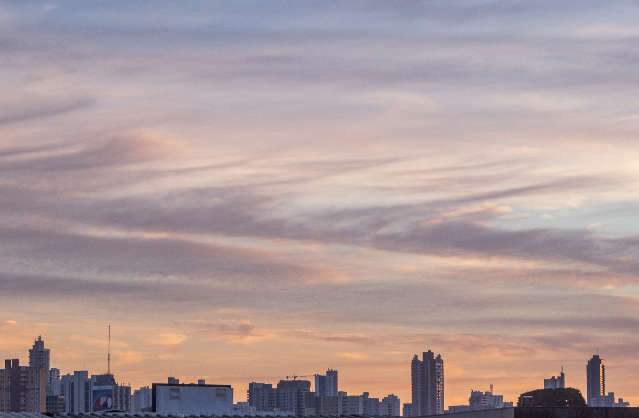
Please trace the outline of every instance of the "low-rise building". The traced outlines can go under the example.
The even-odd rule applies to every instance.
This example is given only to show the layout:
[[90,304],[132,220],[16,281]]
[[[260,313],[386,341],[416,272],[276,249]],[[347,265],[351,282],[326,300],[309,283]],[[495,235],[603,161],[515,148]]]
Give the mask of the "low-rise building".
[[382,399],[380,406],[379,415],[383,416],[400,417],[400,411],[401,405],[399,397],[393,394],[390,394]]
[[544,389],[562,389],[566,388],[565,378],[565,374],[562,366],[561,372],[559,376],[553,376],[544,380]]
[[504,403],[503,395],[498,395],[493,393],[492,384],[490,391],[486,392],[472,390],[469,399],[469,409],[473,410],[490,409],[497,409],[507,407],[513,407],[512,403]]
[[150,387],[146,386],[135,390],[132,396],[132,410],[135,412],[144,412],[151,411],[152,405],[152,392]]
[[623,397],[618,399],[620,400],[616,400],[614,392],[609,392],[608,395],[596,397],[593,397],[590,404],[587,406],[594,407],[612,408],[625,407],[629,407],[629,402],[624,401]]
[[207,415],[211,416],[230,415],[233,410],[233,390],[230,385],[192,384],[182,384],[154,383],[152,386],[152,411],[161,415]]
[[112,411],[116,411],[127,412],[131,410],[131,387],[118,384],[112,374],[108,374],[95,375],[91,377],[91,412]]
[[451,405],[448,409],[448,413],[457,413],[469,411],[474,411],[492,409],[497,409],[513,407],[513,402],[504,402],[503,395],[498,395],[493,392],[493,386],[491,385],[490,390],[486,392],[475,390],[471,390],[471,392],[468,405]]

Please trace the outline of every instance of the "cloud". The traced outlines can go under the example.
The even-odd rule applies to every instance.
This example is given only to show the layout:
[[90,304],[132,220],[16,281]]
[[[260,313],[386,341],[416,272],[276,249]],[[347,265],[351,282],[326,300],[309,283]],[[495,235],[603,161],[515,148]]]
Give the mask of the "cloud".
[[345,333],[333,333],[313,331],[303,330],[295,330],[294,333],[297,336],[316,340],[328,343],[366,345],[375,343],[377,339],[374,337],[368,335]]
[[[603,8],[596,1],[576,2],[405,2],[399,5],[375,0],[317,8],[317,4],[278,2],[257,8],[247,3],[201,3],[188,10],[167,2],[127,6],[79,2],[50,9],[34,3],[15,2],[0,9],[0,50],[7,58],[0,79],[0,125],[5,141],[0,149],[0,316],[18,319],[20,327],[2,323],[3,329],[41,329],[49,321],[56,358],[70,369],[84,357],[103,368],[102,346],[67,349],[68,323],[89,340],[98,320],[129,326],[123,360],[134,384],[147,384],[168,374],[223,376],[276,375],[284,368],[321,369],[334,360],[357,390],[391,390],[408,397],[406,374],[410,353],[431,347],[446,354],[451,399],[467,399],[467,389],[495,380],[510,393],[538,384],[548,365],[570,359],[575,370],[597,345],[625,368],[615,375],[630,382],[638,367],[632,358],[637,339],[626,331],[636,328],[639,227],[634,215],[637,186],[636,119],[628,118],[637,84],[636,12],[627,1]],[[33,336],[21,334],[3,345],[23,355]],[[43,307],[14,318],[25,303]],[[470,351],[480,353],[485,362],[466,361]],[[200,359],[226,358],[225,365]],[[78,309],[90,312],[88,318],[77,318]],[[252,364],[251,374],[236,365]],[[636,390],[626,382],[622,392]]]
[[31,121],[35,119],[47,118],[61,115],[75,111],[89,108],[95,104],[95,99],[88,97],[73,97],[71,98],[63,98],[49,99],[45,98],[33,99],[27,102],[18,103],[10,102],[0,103],[0,126]]
[[362,246],[396,252],[407,252],[443,256],[468,255],[492,257],[510,257],[534,260],[559,260],[588,264],[608,269],[612,272],[634,274],[639,268],[632,257],[639,249],[636,238],[602,238],[589,229],[560,229],[540,228],[513,230],[501,229],[486,222],[495,220],[505,212],[488,207],[480,210],[462,211],[447,219],[441,216],[468,205],[554,193],[613,184],[604,179],[596,180],[579,178],[508,189],[419,204],[320,212],[308,217],[290,220],[272,213],[270,209],[280,198],[253,194],[247,189],[235,191],[225,188],[202,189],[177,194],[168,198],[181,204],[168,206],[159,202],[130,200],[110,205],[104,204],[90,215],[100,224],[155,231],[202,233],[219,233],[232,236],[285,239]]
[[165,332],[167,333],[162,333],[158,335],[158,339],[155,340],[155,343],[165,346],[177,346],[181,345],[186,341],[188,337],[182,334],[176,333],[171,333]]
[[251,321],[247,320],[233,319],[218,319],[214,320],[189,320],[180,322],[180,324],[194,334],[209,340],[219,340],[236,343],[250,344],[271,337],[270,333],[263,330],[258,331]]
[[129,235],[120,237],[78,234],[54,231],[12,228],[0,228],[6,244],[8,257],[23,257],[28,253],[38,258],[39,267],[52,271],[60,271],[63,275],[65,270],[58,267],[61,261],[73,267],[75,275],[84,274],[97,279],[104,276],[121,280],[141,275],[148,279],[172,281],[176,279],[213,284],[232,284],[236,286],[251,286],[257,281],[269,280],[263,286],[273,286],[279,283],[299,284],[322,279],[329,271],[300,265],[279,259],[264,251],[201,243],[175,238],[142,238]]
[[612,272],[635,274],[639,274],[639,264],[632,258],[623,258],[639,252],[639,245],[634,238],[607,239],[598,237],[587,230],[564,230],[534,229],[514,231],[502,230],[474,223],[458,221],[444,223],[415,225],[411,230],[393,234],[381,234],[375,237],[373,245],[393,251],[410,251],[418,253],[449,255],[460,254],[510,257],[543,260],[559,260],[590,264],[608,269]]
[[117,359],[113,359],[118,362],[118,366],[130,366],[130,365],[143,363],[146,358],[145,354],[141,352],[133,350],[125,350],[123,351],[117,351]]
[[[60,171],[75,170],[95,170],[120,167],[159,159],[175,151],[178,147],[173,147],[166,141],[142,135],[127,135],[99,141],[95,144],[74,144],[58,145],[57,152],[43,155],[27,153],[28,158],[4,163],[0,170],[10,172],[26,172],[32,175],[34,171],[53,173]],[[5,152],[16,153],[10,150]]]
[[0,275],[0,289],[14,297],[29,298],[42,301],[49,295],[54,295],[60,298],[87,298],[100,295],[99,301],[124,300],[128,298],[139,299],[144,296],[151,299],[156,298],[164,302],[174,301],[182,299],[191,301],[197,295],[196,291],[189,292],[184,286],[174,285],[146,285],[140,282],[106,281],[91,280],[75,278],[68,275],[63,276],[45,275],[34,275],[16,274],[3,271]]
[[5,159],[19,157],[27,156],[44,152],[53,151],[64,148],[64,144],[46,144],[48,145],[34,146],[22,146],[10,147],[4,148],[0,150],[0,157]]
[[338,352],[337,356],[348,360],[357,361],[357,362],[366,360],[370,357],[367,353],[359,352]]
[[[187,234],[221,234],[225,236],[267,239],[280,239],[374,248],[386,251],[441,256],[505,257],[537,261],[564,261],[607,270],[616,274],[635,274],[639,268],[633,257],[639,247],[637,238],[608,238],[597,235],[591,229],[562,229],[540,228],[508,230],[489,224],[513,210],[497,210],[496,204],[543,195],[610,187],[618,184],[618,179],[605,177],[573,177],[518,187],[495,188],[491,191],[416,203],[385,206],[320,210],[291,219],[287,213],[278,213],[276,209],[285,204],[284,195],[264,193],[260,186],[233,186],[186,189],[161,195],[97,200],[70,198],[60,203],[56,195],[30,192],[19,188],[5,188],[5,210],[19,209],[22,213],[55,216],[70,222],[77,221],[103,228],[116,228],[154,233]],[[147,265],[154,264],[157,269],[180,270],[187,271],[193,269],[193,258],[173,259],[170,265],[148,259]],[[119,249],[107,239],[89,241],[87,245],[73,251],[84,251],[100,245],[107,254]],[[267,264],[254,263],[256,268],[250,271],[239,263],[231,263],[233,272],[240,275],[272,270]],[[99,159],[114,165],[127,151],[117,151]],[[310,281],[313,274],[300,269],[287,275],[303,275]],[[158,240],[146,240],[158,250],[168,243]],[[120,149],[121,143],[107,144],[99,149]],[[356,169],[368,169],[376,164],[357,164]],[[190,253],[200,248],[184,241],[182,245],[191,248]],[[134,248],[140,241],[133,239],[125,245]],[[62,248],[67,252],[71,247],[49,245],[51,249]],[[226,263],[217,263],[212,271],[220,270]],[[321,280],[326,280],[331,273],[323,272]],[[115,256],[112,268],[119,269]],[[55,256],[64,256],[64,251],[57,251]],[[141,257],[136,264],[141,265],[146,257]],[[79,244],[85,238],[75,238]],[[339,274],[333,274],[335,280],[339,280]]]

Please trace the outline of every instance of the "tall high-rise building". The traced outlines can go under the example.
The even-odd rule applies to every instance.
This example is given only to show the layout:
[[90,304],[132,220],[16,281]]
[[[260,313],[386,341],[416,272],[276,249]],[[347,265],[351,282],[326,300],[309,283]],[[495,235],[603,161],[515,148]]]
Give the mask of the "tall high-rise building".
[[603,397],[606,393],[605,370],[605,366],[602,358],[597,353],[587,362],[587,402],[589,406],[597,405],[599,402],[599,398]]
[[45,369],[36,367],[19,366],[19,359],[5,360],[5,369],[0,370],[0,412],[46,412],[46,378]]
[[29,367],[40,368],[44,368],[47,372],[50,368],[50,349],[45,348],[43,340],[41,336],[38,336],[29,352]]
[[282,380],[277,384],[276,395],[276,400],[277,408],[283,411],[293,412],[296,416],[301,416],[305,415],[305,409],[306,393],[310,392],[311,381],[301,380]]
[[62,395],[62,388],[60,370],[56,368],[51,368],[49,371],[46,387],[46,412],[55,415],[64,413],[65,409],[64,397]]
[[249,384],[247,396],[249,406],[253,407],[257,411],[273,411],[276,407],[276,391],[271,384],[252,382]]
[[325,375],[317,374],[314,375],[315,381],[315,385],[314,387],[316,396],[320,397],[331,396],[337,396],[338,392],[338,370],[328,369]]
[[47,385],[47,395],[56,396],[61,395],[61,380],[60,370],[56,368],[51,368],[49,371]]
[[29,352],[29,367],[34,368],[40,368],[45,370],[46,390],[46,394],[51,394],[51,391],[48,385],[50,379],[49,375],[50,369],[50,350],[44,347],[44,341],[41,336],[38,336]]
[[61,377],[61,383],[65,406],[65,413],[70,414],[76,414],[89,413],[92,411],[91,406],[91,398],[92,394],[91,381],[88,376],[88,371],[74,371],[73,375],[68,374]]
[[316,374],[314,376],[314,391],[316,396],[319,397],[323,397],[327,396],[326,393],[326,375]]
[[443,360],[440,354],[436,355],[430,350],[424,353],[421,361],[416,354],[412,360],[411,367],[412,405],[411,410],[412,416],[422,416],[443,414],[445,406],[444,393],[444,367]]
[[333,369],[328,369],[326,372],[326,396],[337,396],[339,391],[338,386],[338,371]]

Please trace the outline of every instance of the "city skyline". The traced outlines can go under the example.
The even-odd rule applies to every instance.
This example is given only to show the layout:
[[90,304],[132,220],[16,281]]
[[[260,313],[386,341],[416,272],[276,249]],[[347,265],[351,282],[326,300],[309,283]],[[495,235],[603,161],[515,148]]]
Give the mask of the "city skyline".
[[[415,353],[410,363],[411,396],[403,400],[391,392],[377,398],[371,400],[378,402],[376,409],[400,410],[402,404],[404,413],[409,403],[409,416],[414,417],[443,414],[451,407],[451,413],[475,408],[484,409],[486,404],[495,408],[512,407],[514,402],[494,393],[494,384],[490,383],[490,391],[483,392],[474,387],[470,389],[471,394],[468,406],[444,403],[445,384],[444,363],[441,355],[428,350],[422,353],[422,360]],[[136,386],[125,383],[110,373],[111,352],[110,347],[111,330],[109,325],[109,338],[106,355],[108,372],[104,374],[94,374],[88,370],[75,369],[62,371],[58,368],[51,366],[51,349],[40,335],[34,339],[32,347],[28,349],[28,367],[34,370],[34,376],[41,372],[41,378],[42,394],[45,398],[51,395],[63,395],[62,404],[76,413],[89,410],[82,407],[86,395],[77,395],[84,393],[84,389],[76,389],[75,399],[64,401],[64,394],[89,381],[98,389],[111,386],[120,388],[113,391],[117,405],[125,405],[121,397],[126,396],[128,408],[135,404],[137,399],[130,396],[160,383],[164,380],[149,382]],[[276,411],[283,408],[304,416],[304,406],[298,406],[297,391],[309,392],[314,397],[333,397],[342,396],[350,398],[370,397],[367,389],[360,395],[349,392],[338,385],[338,369],[327,368],[325,376],[320,373],[305,375],[263,376],[246,383],[246,398],[236,396],[237,406],[244,402],[260,411]],[[615,393],[606,391],[606,378],[604,361],[599,354],[595,354],[586,363],[585,391],[581,390],[588,406],[617,406]],[[563,365],[560,375],[543,379],[542,389],[563,389],[568,387],[580,389],[579,385],[567,385]],[[166,378],[170,384],[204,385],[208,377],[200,375],[190,381],[173,375]],[[6,368],[16,368],[20,361],[19,357],[5,359]],[[619,406],[629,406],[628,398],[619,398]],[[359,400],[361,411],[366,411],[366,402]],[[52,381],[50,376],[53,371],[58,381]],[[51,387],[54,382],[60,387]],[[357,415],[357,413],[349,413],[345,415]],[[25,376],[31,374],[25,370]],[[328,405],[330,412],[334,408]],[[267,381],[275,378],[275,382]],[[328,413],[319,415],[333,415]]]
[[64,371],[77,369],[106,374],[106,326],[113,324],[112,372],[136,388],[172,376],[194,382],[199,378],[231,384],[242,397],[249,382],[339,370],[339,387],[379,398],[394,392],[404,403],[411,398],[410,359],[428,349],[444,356],[447,406],[466,404],[470,389],[486,391],[490,384],[510,402],[565,367],[568,382],[586,394],[585,360],[599,350],[606,361],[606,390],[639,405],[639,334],[639,222],[639,9],[635,0],[448,0],[444,1],[136,0],[26,0],[0,3],[0,355],[28,364],[26,350],[40,334],[52,349],[51,364]]

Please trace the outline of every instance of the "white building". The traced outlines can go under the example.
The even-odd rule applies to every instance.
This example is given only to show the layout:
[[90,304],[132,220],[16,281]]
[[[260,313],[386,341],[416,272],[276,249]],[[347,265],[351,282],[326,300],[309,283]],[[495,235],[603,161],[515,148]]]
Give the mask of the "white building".
[[389,394],[381,400],[379,415],[382,416],[387,416],[396,417],[400,416],[400,411],[401,405],[400,400],[397,396],[393,394]]
[[133,395],[132,404],[132,408],[134,412],[141,412],[150,411],[152,407],[152,392],[150,387],[146,386],[147,387],[142,387],[134,391]]
[[[489,392],[485,392],[477,391],[472,390],[469,399],[469,406],[471,410],[493,409],[497,409],[504,408],[505,404],[503,400],[503,395],[498,395],[493,393],[492,384]],[[510,404],[506,406],[513,406]]]
[[56,368],[51,368],[49,372],[47,386],[47,395],[51,395],[56,396],[61,395],[62,390],[61,381],[60,370]]
[[88,371],[74,371],[73,375],[68,374],[61,377],[61,382],[62,392],[63,392],[65,403],[65,413],[72,414],[88,413],[91,412],[91,383],[88,375]]
[[562,389],[566,387],[565,380],[565,375],[562,366],[562,368],[561,372],[559,376],[553,376],[544,380],[544,389]]
[[152,408],[153,412],[163,415],[207,415],[211,416],[230,415],[233,411],[233,388],[229,385],[189,384],[160,384],[154,383],[152,387]]
[[234,405],[232,415],[236,416],[247,417],[255,416],[264,417],[295,417],[294,413],[290,411],[261,411],[257,410],[254,406],[251,406],[249,402],[239,402]]
[[356,396],[352,395],[350,396],[344,393],[339,397],[339,406],[338,415],[363,415],[365,406],[364,405],[364,396]]
[[492,384],[490,390],[486,392],[471,390],[471,392],[468,405],[463,405],[449,406],[449,413],[455,413],[471,411],[494,409],[509,408],[513,407],[512,402],[504,402],[503,395],[494,394]]
[[630,407],[629,402],[625,402],[623,398],[620,398],[617,402],[614,392],[609,392],[608,395],[605,395],[591,399],[591,403],[587,406],[594,407],[614,408],[619,407]]

